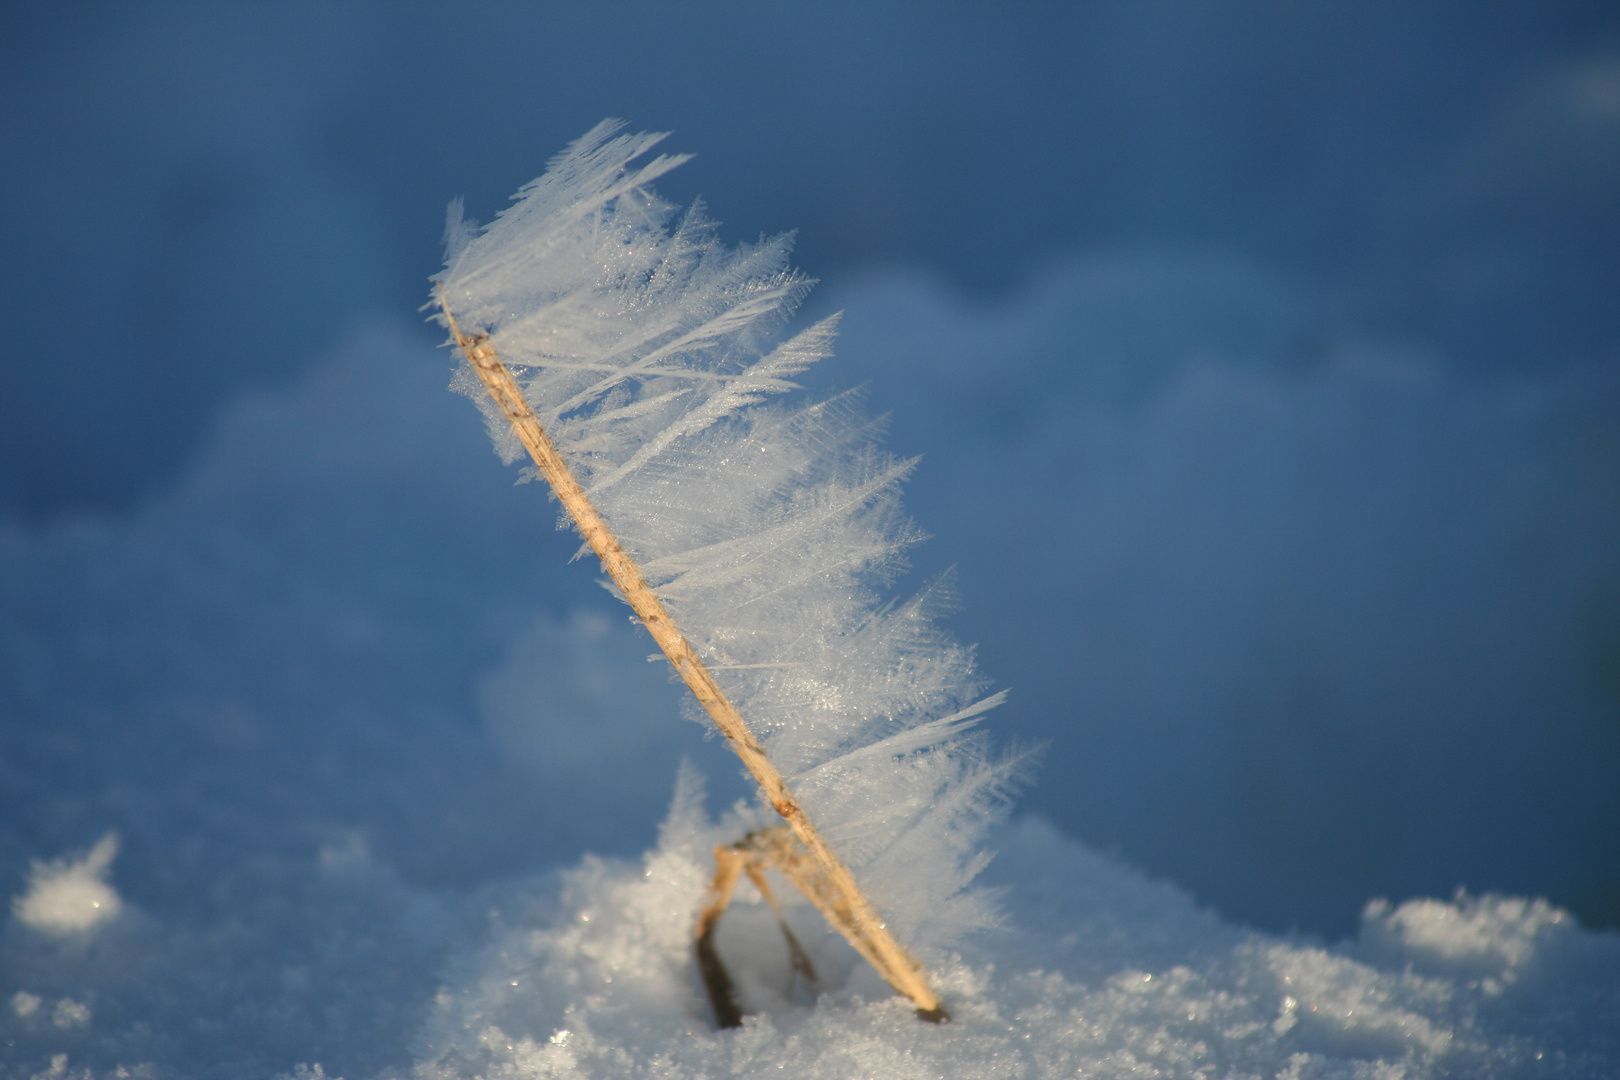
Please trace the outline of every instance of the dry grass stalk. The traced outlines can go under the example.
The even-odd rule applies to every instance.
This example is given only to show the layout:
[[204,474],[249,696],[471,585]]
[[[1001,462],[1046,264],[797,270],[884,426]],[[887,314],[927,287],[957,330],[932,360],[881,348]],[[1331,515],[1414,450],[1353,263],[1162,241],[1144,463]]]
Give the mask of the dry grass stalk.
[[813,985],[818,980],[813,964],[788,925],[763,872],[769,866],[783,867],[779,856],[790,851],[801,860],[808,859],[785,826],[750,834],[735,844],[717,846],[714,851],[717,869],[705,906],[699,916],[696,939],[696,954],[701,974],[719,1026],[736,1027],[742,1024],[742,1012],[736,1000],[733,984],[718,954],[714,939],[720,919],[728,907],[737,882],[742,873],[746,873],[774,913],[787,944],[792,970]]
[[778,864],[859,953],[871,963],[896,991],[913,1001],[922,1018],[935,1021],[947,1018],[939,998],[929,986],[924,968],[894,938],[855,882],[852,874],[822,838],[744,720],[697,655],[569,469],[485,335],[462,332],[440,287],[437,294],[448,325],[461,351],[625,599],[780,814],[807,855],[807,871],[796,876]]

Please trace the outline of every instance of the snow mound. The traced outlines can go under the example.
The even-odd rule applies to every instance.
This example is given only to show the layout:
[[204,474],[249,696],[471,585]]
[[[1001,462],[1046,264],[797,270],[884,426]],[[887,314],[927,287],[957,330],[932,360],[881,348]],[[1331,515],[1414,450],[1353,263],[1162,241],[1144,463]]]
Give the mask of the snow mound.
[[816,993],[794,985],[784,946],[764,905],[740,896],[719,939],[751,1015],[739,1031],[714,1030],[690,953],[691,910],[708,873],[707,847],[729,827],[708,825],[685,784],[657,847],[639,863],[588,858],[550,886],[515,899],[519,914],[500,914],[487,944],[463,958],[420,1040],[419,1080],[473,1077],[640,1077],[659,1080],[760,1076],[924,1078],[1103,1076],[1274,1077],[1613,1076],[1620,1056],[1620,938],[1581,931],[1567,915],[1541,901],[1486,897],[1369,904],[1359,939],[1336,947],[1239,929],[1196,907],[1189,897],[1068,841],[1038,817],[1001,832],[1002,855],[988,877],[1021,885],[1008,896],[1014,928],[978,935],[936,970],[953,1019],[943,1026],[925,1025],[800,904],[787,917],[822,974]]
[[28,891],[13,899],[13,913],[18,920],[32,929],[48,935],[64,937],[92,932],[118,916],[122,906],[119,895],[106,879],[112,861],[117,855],[119,843],[116,833],[108,833],[78,859],[63,859],[32,862]]

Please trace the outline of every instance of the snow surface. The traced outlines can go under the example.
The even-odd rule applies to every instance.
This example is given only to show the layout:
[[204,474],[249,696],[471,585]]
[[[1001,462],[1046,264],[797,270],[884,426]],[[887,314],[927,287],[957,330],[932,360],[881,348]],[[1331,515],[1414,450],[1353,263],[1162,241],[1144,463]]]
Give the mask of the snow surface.
[[[783,984],[780,938],[745,894],[720,941],[759,1017],[739,1033],[712,1033],[678,941],[682,915],[668,893],[707,874],[691,853],[714,835],[687,803],[647,863],[678,759],[691,754],[723,807],[746,792],[723,748],[702,739],[631,627],[579,566],[550,506],[495,465],[465,403],[445,393],[446,358],[409,327],[363,325],[295,386],[238,401],[184,479],[133,515],[0,530],[0,898],[30,897],[33,862],[71,867],[112,828],[123,846],[102,880],[122,901],[117,915],[73,935],[42,933],[12,911],[0,933],[0,1076],[186,1077],[381,1076],[551,1068],[609,1075],[787,1072],[834,1075],[1043,1075],[1092,1063],[1091,1075],[1611,1076],[1620,1071],[1620,959],[1614,934],[1586,932],[1548,903],[1477,895],[1372,906],[1356,936],[1340,944],[1250,931],[1029,817],[1000,834],[985,881],[1004,886],[1009,928],[969,940],[943,969],[951,1026],[918,1025],[801,910],[792,917],[824,969],[823,1003]],[[1532,554],[1602,537],[1603,430],[1561,422],[1610,392],[1604,379],[1516,383],[1453,400],[1419,380],[1365,376],[1402,353],[1366,352],[1358,372],[1301,373],[1199,352],[1199,325],[1167,334],[1165,379],[1135,388],[1138,413],[1091,394],[1101,447],[1159,446],[1166,480],[1144,487],[1136,527],[1170,520],[1176,461],[1207,461],[1209,447],[1251,447],[1204,481],[1220,490],[1274,444],[1238,442],[1262,401],[1276,431],[1302,401],[1319,460],[1343,460],[1353,491],[1376,490],[1380,471],[1351,468],[1366,443],[1419,462],[1436,491],[1476,492],[1480,476],[1427,442],[1434,416],[1451,417],[1434,441],[1469,435],[1510,477],[1542,467],[1559,485],[1516,487],[1509,539]],[[1065,337],[1114,274],[1054,275],[1041,303],[1000,316],[962,317],[960,336],[1018,358],[1001,318],[1044,348]],[[1403,743],[1358,710],[1381,756],[1412,759],[1428,744],[1470,748],[1469,715],[1402,713]],[[1543,724],[1525,752],[1544,755],[1547,798],[1576,798],[1584,759]],[[1171,837],[1205,825],[1150,789],[1109,796]],[[1190,310],[1193,274],[1135,263],[1138,287],[1164,310]],[[1481,547],[1462,570],[1488,572],[1508,541],[1460,496],[1447,504],[1458,532],[1474,521]],[[894,278],[882,295],[893,311],[938,315],[937,290]],[[1422,809],[1365,819],[1367,836],[1424,836],[1436,819]],[[1533,433],[1573,431],[1590,473],[1563,473]],[[1065,693],[1081,705],[1129,686],[1076,671],[1070,658]],[[933,494],[911,504],[942,547],[962,532]],[[1291,813],[1320,776],[1284,742],[1277,773],[1298,786]],[[1162,563],[1196,573],[1193,540],[1160,531]],[[1171,737],[1124,748],[1182,776]],[[859,356],[875,341],[852,303],[841,354]],[[977,391],[954,375],[911,408],[935,408]],[[1405,684],[1372,662],[1355,670],[1389,702]],[[620,971],[668,981],[669,995],[640,1001]],[[1438,542],[1406,566],[1416,580],[1446,554]],[[558,692],[524,712],[525,688],[544,678]],[[1572,531],[1560,510],[1579,503],[1600,521]],[[1491,818],[1479,812],[1478,843],[1503,843]],[[1048,769],[1039,782],[1075,789],[1073,773]],[[1329,564],[1327,596],[1356,584]],[[1460,797],[1454,776],[1433,775],[1442,796]],[[1375,501],[1345,511],[1376,527]],[[974,549],[954,549],[969,588]],[[1059,436],[1037,410],[1025,430]],[[1489,609],[1459,630],[1494,626]],[[1085,521],[1069,501],[1049,511]],[[1550,826],[1527,839],[1562,843]]]
[[924,1024],[799,903],[791,920],[825,980],[813,1002],[795,1001],[785,949],[761,903],[751,923],[719,937],[754,1013],[737,1032],[712,1031],[693,971],[687,899],[703,886],[709,847],[729,834],[710,825],[688,792],[679,793],[660,847],[639,863],[590,859],[563,874],[559,890],[539,892],[496,923],[489,943],[439,995],[421,1045],[420,1077],[750,1077],[777,1075],[809,1078],[1272,1077],[1610,1076],[1620,1059],[1620,939],[1582,933],[1566,914],[1542,902],[1489,896],[1368,904],[1359,939],[1336,948],[1248,931],[1223,923],[1172,886],[1154,882],[1063,837],[1037,817],[1004,831],[996,876],[1008,885],[1015,924],[971,943],[934,974],[954,1018],[942,1026]]

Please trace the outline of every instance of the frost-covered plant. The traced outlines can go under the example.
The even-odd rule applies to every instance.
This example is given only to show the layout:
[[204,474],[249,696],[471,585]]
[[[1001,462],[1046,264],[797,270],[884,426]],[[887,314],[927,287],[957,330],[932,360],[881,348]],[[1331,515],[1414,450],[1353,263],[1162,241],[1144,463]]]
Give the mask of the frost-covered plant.
[[975,725],[1004,695],[984,695],[970,652],[932,624],[938,589],[898,603],[880,596],[919,534],[899,508],[899,485],[914,464],[878,449],[879,423],[864,414],[854,393],[789,406],[766,400],[795,387],[790,378],[829,352],[836,315],[772,346],[772,340],[811,285],[789,266],[787,236],[729,249],[697,205],[680,215],[648,185],[687,158],[664,155],[634,166],[664,135],[619,135],[622,123],[606,120],[573,144],[492,223],[478,228],[451,205],[445,269],[436,282],[437,315],[467,359],[454,386],[481,402],[498,452],[510,464],[526,450],[619,590],[759,784],[763,799],[788,825],[748,850],[776,862],[866,959],[927,1017],[944,1012],[918,958],[994,918],[988,898],[966,887],[986,862],[982,833],[1020,769],[1017,758],[993,759]]

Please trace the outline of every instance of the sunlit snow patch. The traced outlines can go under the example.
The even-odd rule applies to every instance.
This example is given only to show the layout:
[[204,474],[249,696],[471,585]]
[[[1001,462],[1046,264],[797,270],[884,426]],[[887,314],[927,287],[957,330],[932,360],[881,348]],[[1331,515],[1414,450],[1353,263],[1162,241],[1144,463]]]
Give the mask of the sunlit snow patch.
[[418,1079],[639,1077],[672,1080],[729,1077],[1029,1078],[1087,1076],[1363,1078],[1613,1076],[1620,1054],[1620,946],[1615,935],[1584,933],[1567,915],[1542,902],[1493,897],[1369,905],[1359,939],[1336,946],[1254,932],[1224,922],[1172,886],[1154,882],[1061,836],[1041,819],[1029,819],[998,834],[999,857],[985,877],[1014,886],[1006,902],[1012,926],[973,937],[932,965],[953,1020],[945,1025],[925,1025],[829,932],[818,932],[813,911],[787,913],[823,977],[817,994],[794,987],[781,939],[762,905],[751,913],[742,890],[719,940],[750,1015],[738,1031],[715,1030],[692,961],[691,926],[709,867],[706,847],[736,822],[715,829],[704,819],[688,776],[656,850],[638,864],[588,857],[559,884],[504,903],[487,941],[463,958],[419,1042]]
[[105,879],[119,848],[117,834],[109,832],[79,859],[65,858],[43,862],[37,860],[32,863],[27,892],[13,899],[13,914],[21,922],[35,931],[54,936],[67,936],[91,932],[116,917],[121,908],[121,901],[116,891]]

